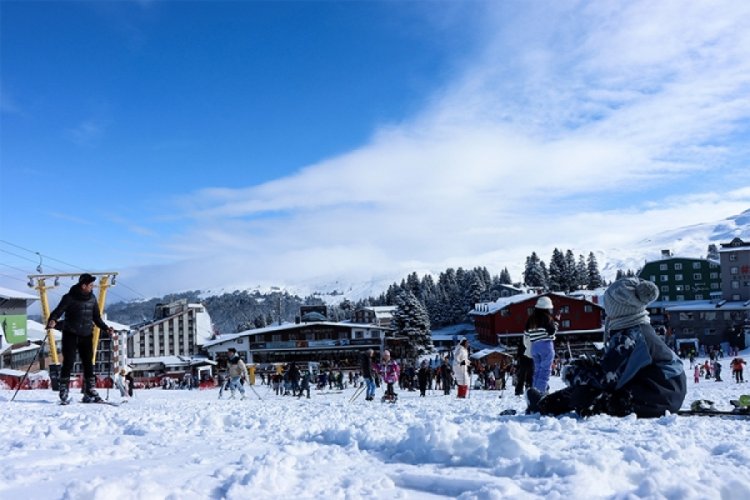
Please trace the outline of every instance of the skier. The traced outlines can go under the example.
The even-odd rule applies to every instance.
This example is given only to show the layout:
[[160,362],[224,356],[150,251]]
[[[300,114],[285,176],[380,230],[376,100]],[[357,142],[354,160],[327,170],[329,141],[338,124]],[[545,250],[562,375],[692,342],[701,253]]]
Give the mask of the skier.
[[699,364],[694,367],[694,383],[697,384],[699,383],[700,379],[701,372]]
[[365,401],[372,401],[375,396],[375,383],[373,379],[373,369],[372,360],[374,353],[374,349],[369,349],[361,355],[361,365],[362,375],[366,386]]
[[721,382],[722,381],[721,377],[721,373],[722,367],[719,361],[715,361],[713,369],[716,383],[717,382]]
[[230,399],[234,399],[235,395],[235,390],[239,390],[241,395],[241,399],[245,400],[245,391],[243,384],[247,376],[247,369],[243,360],[242,360],[234,347],[230,347],[228,350],[228,378],[230,379],[229,386],[231,393]]
[[383,380],[387,385],[386,392],[382,399],[385,401],[395,402],[397,398],[397,395],[394,391],[394,384],[398,382],[400,374],[400,368],[397,362],[391,359],[389,350],[384,350],[383,355],[382,364],[375,370],[382,375]]
[[121,398],[128,398],[128,392],[125,386],[126,384],[126,374],[127,372],[125,368],[121,368],[115,375],[114,380],[115,387],[119,390]]
[[70,376],[77,352],[83,366],[84,382],[84,403],[99,402],[103,401],[95,389],[96,380],[93,369],[93,329],[95,325],[111,336],[114,328],[108,326],[102,319],[97,300],[93,293],[95,277],[89,273],[80,274],[78,283],[72,286],[49,316],[46,328],[53,329],[64,313],[62,344],[63,363],[61,369],[59,385],[59,398],[63,404],[67,404],[69,400],[69,392]]
[[454,377],[458,386],[457,398],[466,398],[470,381],[468,366],[469,361],[468,352],[468,341],[465,337],[461,337],[454,351],[453,366]]
[[554,345],[555,335],[558,325],[553,316],[553,304],[550,298],[542,295],[537,301],[533,312],[526,322],[524,336],[531,345],[531,356],[534,362],[533,388],[543,394],[547,393],[552,364],[555,356]]
[[686,379],[682,361],[655,333],[650,323],[646,306],[657,298],[660,290],[651,282],[632,277],[621,279],[609,286],[604,295],[606,341],[604,354],[601,360],[578,360],[567,366],[563,376],[568,387],[544,397],[534,389],[529,391],[529,413],[538,412],[547,415],[558,415],[572,411],[584,416],[600,413],[621,416],[633,413],[642,418],[662,417],[667,411],[674,413],[680,409],[686,395]]

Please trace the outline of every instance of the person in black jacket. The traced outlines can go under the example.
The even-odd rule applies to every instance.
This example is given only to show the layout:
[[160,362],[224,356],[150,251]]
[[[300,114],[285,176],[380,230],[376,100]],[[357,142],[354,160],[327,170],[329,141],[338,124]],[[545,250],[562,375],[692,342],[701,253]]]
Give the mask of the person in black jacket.
[[58,306],[53,310],[48,319],[47,328],[53,329],[64,313],[62,344],[63,363],[61,368],[59,397],[63,403],[69,402],[69,390],[70,376],[77,352],[83,365],[84,379],[84,402],[100,402],[101,398],[95,390],[95,379],[93,369],[93,330],[94,326],[100,327],[101,331],[111,335],[114,330],[102,320],[97,300],[93,292],[95,277],[85,272],[79,278],[78,283],[70,288],[69,292],[63,296]]
[[374,349],[369,349],[361,355],[361,364],[362,376],[366,385],[366,401],[372,401],[375,396],[375,384],[373,376],[374,376],[372,366],[372,360],[374,353]]

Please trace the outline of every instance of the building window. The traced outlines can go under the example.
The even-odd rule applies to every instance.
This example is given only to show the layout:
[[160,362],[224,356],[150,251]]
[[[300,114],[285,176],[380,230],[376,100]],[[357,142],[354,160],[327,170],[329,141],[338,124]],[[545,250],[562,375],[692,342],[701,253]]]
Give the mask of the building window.
[[680,311],[679,316],[680,321],[692,321],[693,319],[693,312],[681,312]]
[[669,281],[669,276],[667,275],[660,275],[660,280],[661,282],[665,282]]
[[700,269],[701,267],[701,263],[699,262],[693,262],[692,266],[694,270],[695,269]]
[[668,265],[665,263],[661,264],[660,263],[659,269],[662,271],[668,270]]
[[710,275],[710,279],[718,279],[719,277],[717,272],[711,272]]
[[676,274],[675,276],[675,280],[678,281],[682,281],[683,279],[683,275],[681,274]]
[[683,291],[684,290],[684,286],[682,285],[675,285],[675,290],[679,292]]
[[716,333],[716,329],[714,328],[705,328],[704,331],[704,335],[708,336],[711,335],[715,335]]
[[682,263],[675,263],[674,269],[677,270],[682,270]]
[[708,320],[711,321],[716,320],[717,313],[714,311],[705,311],[699,313],[699,318],[704,320]]
[[741,298],[739,294],[734,294],[733,293],[732,298],[733,301],[737,301],[741,300]]
[[657,281],[656,276],[657,275],[650,275],[649,279],[650,281],[655,283]]
[[662,299],[664,301],[670,301],[670,296],[668,295],[664,295]]
[[272,337],[272,342],[279,342],[283,339],[282,338],[281,334],[273,334]]
[[729,261],[736,261],[737,259],[737,254],[735,253],[730,253],[729,256]]
[[740,287],[740,282],[737,280],[732,280],[731,283],[731,289],[739,289]]
[[663,292],[669,292],[669,286],[667,285],[663,285],[660,287],[660,291]]
[[702,274],[700,273],[694,273],[693,275],[693,279],[696,280],[701,280],[702,278]]
[[571,325],[570,320],[569,320],[566,319],[561,321],[561,327],[564,328],[570,328]]
[[511,314],[509,309],[502,309],[501,312],[501,316],[504,317],[509,317]]
[[694,334],[694,329],[691,327],[686,327],[682,329],[683,336],[690,337],[692,337]]
[[703,300],[704,298],[702,294],[696,294],[695,296],[695,300]]
[[712,288],[710,289],[719,289],[720,287],[719,283],[711,283],[710,287]]
[[584,312],[589,313],[593,312],[593,306],[588,304],[587,304],[585,305],[584,306]]
[[730,267],[730,273],[731,275],[735,275],[739,274],[739,267],[737,266],[734,266]]
[[559,312],[562,314],[568,314],[570,311],[570,306],[568,305],[563,305],[565,306],[561,306]]
[[684,295],[677,295],[676,298],[677,301],[683,301],[685,300]]

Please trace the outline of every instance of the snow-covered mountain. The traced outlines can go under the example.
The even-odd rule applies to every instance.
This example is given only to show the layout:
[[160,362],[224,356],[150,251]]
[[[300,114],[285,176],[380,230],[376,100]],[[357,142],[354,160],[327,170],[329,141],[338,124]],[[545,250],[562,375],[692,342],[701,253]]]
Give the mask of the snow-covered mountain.
[[674,256],[694,258],[705,258],[709,244],[713,243],[720,248],[720,243],[727,243],[736,237],[750,242],[750,208],[740,214],[718,221],[692,225],[662,232],[641,240],[631,247],[627,248],[615,248],[595,252],[600,268],[604,277],[609,280],[614,278],[618,269],[631,269],[635,271],[643,267],[644,263],[661,258],[661,250],[670,250]]
[[[738,237],[744,240],[750,240],[750,209],[722,220],[686,226],[659,233],[639,241],[634,245],[624,248],[594,249],[574,249],[574,252],[594,252],[603,276],[608,280],[614,279],[618,270],[639,270],[646,262],[660,258],[662,250],[670,250],[674,256],[697,258],[702,258],[706,256],[709,244],[714,243],[717,247]],[[279,284],[275,286],[261,285],[238,288],[263,291],[283,290],[301,296],[315,295],[329,304],[336,304],[345,299],[354,301],[368,297],[375,297],[384,292],[392,283],[402,281],[411,271],[395,271],[387,275],[380,275],[364,281],[357,281],[343,277],[327,277],[291,284]],[[499,274],[502,267],[508,267],[513,280],[521,280],[523,258],[516,262],[501,263],[501,268],[488,264],[467,263],[465,268],[470,268],[476,265],[486,265],[492,274]],[[435,276],[446,269],[434,269],[427,271],[416,271],[420,276],[429,273]],[[549,260],[544,254],[540,254],[543,260]],[[232,291],[225,287],[222,292]],[[216,294],[215,290],[206,295]]]

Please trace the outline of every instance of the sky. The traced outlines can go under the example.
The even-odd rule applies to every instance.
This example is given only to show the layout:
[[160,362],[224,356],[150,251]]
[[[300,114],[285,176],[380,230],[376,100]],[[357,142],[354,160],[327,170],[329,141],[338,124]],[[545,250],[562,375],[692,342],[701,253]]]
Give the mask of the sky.
[[0,286],[21,288],[42,257],[44,272],[119,271],[124,295],[147,297],[180,290],[406,276],[407,272],[439,272],[448,267],[487,266],[494,275],[507,266],[517,281],[525,258],[534,250],[545,260],[556,247],[583,253],[624,247],[658,232],[733,216],[750,208],[750,5],[745,2],[613,1],[511,2],[384,1],[216,2],[187,1],[27,2],[2,0],[0,10]]
[[[397,404],[380,403],[384,387],[377,390],[375,401],[367,402],[349,387],[342,392],[312,389],[310,399],[278,395],[258,384],[245,400],[217,399],[218,390],[136,390],[133,398],[117,407],[79,403],[78,389],[72,405],[58,406],[52,390],[22,390],[11,403],[14,391],[0,388],[0,445],[4,459],[0,474],[0,498],[35,500],[64,499],[116,500],[199,499],[350,498],[423,500],[455,499],[468,500],[604,499],[625,498],[703,500],[744,500],[750,497],[750,429],[746,417],[693,417],[670,415],[656,419],[618,418],[603,415],[582,419],[566,415],[559,418],[524,415],[524,398],[507,391],[470,390],[468,399],[457,400],[455,389],[448,397],[433,388],[422,398],[415,392],[400,390]],[[727,358],[723,359],[723,382],[688,377],[688,393],[683,409],[696,399],[711,399],[719,410],[729,410],[742,389],[730,377]],[[120,403],[119,391],[100,389],[101,396]],[[505,409],[516,409],[520,415],[499,416]],[[552,377],[553,390],[563,386],[558,377]]]

